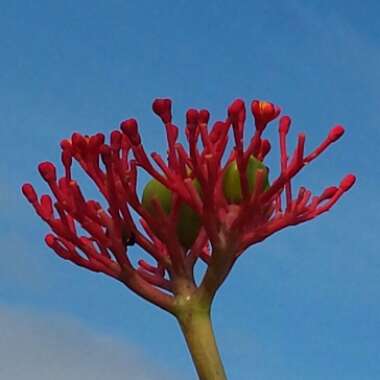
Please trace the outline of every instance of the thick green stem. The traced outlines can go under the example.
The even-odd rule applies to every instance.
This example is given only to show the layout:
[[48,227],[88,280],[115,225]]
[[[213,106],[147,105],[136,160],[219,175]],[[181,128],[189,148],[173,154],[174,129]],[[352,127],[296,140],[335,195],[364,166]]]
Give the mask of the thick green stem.
[[227,380],[226,376],[216,343],[212,327],[209,310],[196,309],[195,310],[191,310],[177,317],[186,341],[188,348],[190,352],[200,380]]
[[172,312],[176,317],[180,325],[200,380],[227,380],[214,335],[210,315],[212,302],[216,292],[228,274],[232,266],[234,260],[232,255],[233,249],[225,244],[224,248],[214,249],[207,271],[202,281],[201,285],[197,287],[193,279],[189,280],[178,278],[175,284],[176,295],[174,305]]

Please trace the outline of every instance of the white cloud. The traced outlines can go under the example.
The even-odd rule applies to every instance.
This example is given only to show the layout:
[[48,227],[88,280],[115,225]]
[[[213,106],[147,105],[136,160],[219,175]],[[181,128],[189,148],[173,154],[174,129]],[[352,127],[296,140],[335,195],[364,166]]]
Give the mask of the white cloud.
[[17,309],[6,306],[0,306],[0,378],[5,380],[121,380],[167,380],[171,378],[159,365],[148,359],[135,347],[129,346],[112,337],[98,334],[91,331],[81,323],[59,315],[47,314],[43,316],[26,309]]

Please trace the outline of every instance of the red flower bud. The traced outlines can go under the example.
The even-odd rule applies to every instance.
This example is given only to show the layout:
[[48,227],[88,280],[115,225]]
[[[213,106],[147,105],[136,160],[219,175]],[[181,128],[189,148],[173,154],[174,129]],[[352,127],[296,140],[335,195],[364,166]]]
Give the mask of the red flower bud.
[[291,121],[291,120],[289,116],[283,116],[280,118],[279,127],[279,132],[286,135],[288,132],[290,127]]
[[354,175],[350,174],[349,174],[342,180],[340,184],[340,188],[345,192],[349,190],[354,184],[356,182],[356,178]]
[[228,111],[228,115],[230,118],[232,122],[244,122],[245,116],[245,106],[244,101],[240,99],[237,99],[229,106]]
[[164,98],[166,99],[155,99],[152,105],[153,112],[158,115],[165,124],[170,123],[172,119],[171,106],[171,101],[172,100]]
[[200,123],[202,123],[207,124],[209,120],[210,115],[208,110],[202,109],[201,111],[200,109],[199,115]]
[[339,125],[338,125],[331,129],[331,130],[328,136],[328,138],[331,142],[335,142],[336,141],[343,135],[345,131],[343,127]]
[[36,192],[33,187],[30,183],[27,183],[22,186],[22,191],[24,195],[30,203],[34,204],[38,199]]
[[82,153],[86,150],[87,146],[87,142],[85,137],[78,133],[73,133],[71,139],[73,148],[77,151],[81,152]]
[[46,161],[39,164],[38,168],[41,175],[45,180],[47,182],[55,182],[57,178],[56,175],[56,169],[54,165],[50,162]]
[[272,103],[264,101],[254,100],[251,104],[251,110],[256,122],[256,127],[259,129],[263,129],[268,123],[276,118],[280,113],[280,108]]
[[53,248],[55,246],[56,242],[56,237],[52,234],[47,234],[45,237],[45,243],[51,248]]
[[138,130],[138,125],[136,120],[134,119],[130,119],[123,121],[120,126],[121,129],[125,134],[128,138],[130,140],[131,144],[136,146],[140,144],[141,143],[141,139]]
[[116,130],[111,132],[111,145],[112,149],[116,150],[120,149],[121,145],[122,135],[120,131],[119,131]]

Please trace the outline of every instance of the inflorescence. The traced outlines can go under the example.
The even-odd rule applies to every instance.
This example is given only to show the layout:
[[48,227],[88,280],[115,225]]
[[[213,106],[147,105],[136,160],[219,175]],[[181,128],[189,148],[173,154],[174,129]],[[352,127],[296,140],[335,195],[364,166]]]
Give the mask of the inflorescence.
[[[303,186],[293,194],[292,179],[305,167],[345,133],[342,126],[333,127],[323,142],[312,152],[304,154],[305,135],[299,133],[295,151],[289,157],[286,142],[291,122],[290,116],[283,116],[279,119],[280,173],[271,183],[267,183],[267,170],[263,163],[271,148],[270,142],[262,136],[266,126],[280,115],[280,109],[272,103],[255,100],[250,104],[256,127],[248,145],[244,147],[245,104],[239,98],[230,105],[226,119],[215,123],[209,128],[209,111],[191,109],[187,111],[185,130],[188,148],[178,142],[178,129],[172,122],[170,99],[155,99],[152,110],[161,118],[166,130],[168,148],[166,161],[157,153],[147,154],[142,144],[137,122],[133,119],[122,121],[120,130],[111,131],[109,144],[105,142],[105,136],[99,133],[88,137],[75,132],[71,138],[61,141],[64,176],[58,177],[53,162],[44,162],[39,165],[39,172],[50,188],[54,199],[46,193],[39,198],[31,183],[23,184],[22,191],[37,213],[49,226],[52,232],[45,237],[46,244],[64,259],[96,272],[101,272],[119,280],[139,295],[172,313],[176,296],[180,291],[177,280],[185,279],[196,288],[206,288],[211,298],[224,280],[238,256],[250,246],[262,241],[272,234],[286,227],[308,221],[329,210],[356,181],[352,173],[344,177],[339,186],[328,187],[319,195],[314,195]],[[136,190],[139,170],[144,170],[170,193],[171,208],[165,210],[159,193],[151,199],[148,209]],[[97,200],[86,200],[79,185],[72,176],[72,161],[77,162],[91,179],[107,202],[106,210]],[[134,266],[127,251],[135,244],[144,249],[153,258],[152,262],[141,260]],[[194,267],[199,258],[207,264],[207,269],[199,286],[194,283]],[[190,230],[196,222],[195,236],[185,245],[181,235],[186,233],[186,225]],[[224,180],[232,163],[237,169],[230,182]],[[258,164],[253,174],[247,170],[253,157]],[[232,151],[226,153],[231,129],[234,145]],[[232,199],[228,194],[237,190],[229,187],[238,187],[240,197]],[[192,213],[180,213],[184,204]],[[255,175],[255,184],[252,188],[250,175]],[[185,231],[178,231],[179,222],[184,226]],[[193,213],[193,219],[182,220]]]

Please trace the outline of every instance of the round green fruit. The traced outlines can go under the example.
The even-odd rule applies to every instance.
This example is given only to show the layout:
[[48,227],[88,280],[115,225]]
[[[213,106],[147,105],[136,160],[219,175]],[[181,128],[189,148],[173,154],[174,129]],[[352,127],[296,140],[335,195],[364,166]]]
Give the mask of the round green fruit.
[[168,214],[170,213],[172,201],[172,192],[160,182],[154,179],[153,179],[148,182],[143,191],[142,204],[143,208],[147,211],[153,216],[155,212],[155,208],[152,200],[156,199],[165,213]]
[[[240,179],[240,174],[238,169],[236,160],[233,160],[228,166],[224,175],[223,180],[223,189],[224,195],[226,199],[229,203],[235,204],[239,204],[242,200],[242,193]],[[256,182],[256,173],[258,169],[264,169],[266,173],[264,184],[264,191],[268,189],[270,185],[268,177],[268,169],[262,162],[255,158],[256,157],[251,156],[248,161],[246,172],[248,183],[249,192],[251,193],[254,191]]]
[[[199,232],[201,226],[201,222],[199,216],[191,207],[183,203],[180,206],[177,227],[177,236],[182,246],[187,249],[191,247],[195,240]],[[144,189],[142,199],[142,207],[152,215],[155,215],[155,209],[152,200],[156,199],[165,213],[169,214],[172,208],[172,192],[166,187],[158,181],[154,179],[148,182]],[[193,185],[199,193],[200,191],[200,185],[197,180],[193,180]]]

